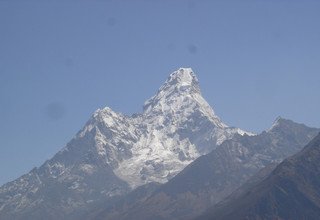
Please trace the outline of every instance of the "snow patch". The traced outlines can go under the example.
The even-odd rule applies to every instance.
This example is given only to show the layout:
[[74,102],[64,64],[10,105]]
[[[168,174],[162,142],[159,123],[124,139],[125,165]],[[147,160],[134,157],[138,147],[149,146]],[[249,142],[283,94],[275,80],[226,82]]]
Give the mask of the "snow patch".
[[86,173],[86,174],[90,174],[90,175],[94,173],[96,169],[95,168],[93,165],[89,164],[83,164],[80,166],[80,170]]

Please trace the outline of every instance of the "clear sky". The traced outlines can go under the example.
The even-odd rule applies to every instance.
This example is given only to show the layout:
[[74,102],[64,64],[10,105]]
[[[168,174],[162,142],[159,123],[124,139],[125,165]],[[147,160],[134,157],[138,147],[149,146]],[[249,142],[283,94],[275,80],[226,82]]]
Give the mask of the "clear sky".
[[192,67],[199,80],[203,95],[212,106],[219,117],[229,125],[255,132],[259,132],[270,127],[276,117],[280,116],[315,127],[320,127],[319,115],[320,107],[320,0],[250,0],[244,1],[182,0],[40,0],[0,0],[0,185],[15,178],[41,164],[52,156],[68,142],[84,124],[96,109],[106,106],[126,114],[141,112],[144,101],[155,93],[171,72],[181,67]]

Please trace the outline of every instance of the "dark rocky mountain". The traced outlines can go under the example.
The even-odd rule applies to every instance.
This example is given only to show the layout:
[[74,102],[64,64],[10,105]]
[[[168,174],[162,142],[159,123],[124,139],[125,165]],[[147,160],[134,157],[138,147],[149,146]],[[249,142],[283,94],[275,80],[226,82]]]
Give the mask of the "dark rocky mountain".
[[279,163],[287,157],[297,152],[314,137],[315,137],[320,130],[314,128],[310,128],[302,124],[298,124],[286,119],[278,118],[273,125],[271,129],[255,136],[239,135],[230,140],[224,142],[210,153],[199,158],[188,166],[181,172],[167,183],[161,186],[150,196],[125,207],[115,215],[111,210],[106,209],[103,214],[98,214],[96,219],[140,220],[141,219],[188,219],[197,216],[211,206],[219,202],[230,194],[248,180],[261,169],[270,170],[264,167],[271,166],[275,163]]
[[213,219],[222,220],[231,220],[235,219],[240,220],[244,219],[248,220],[253,219],[283,219],[300,220],[302,219],[315,220],[319,219],[320,213],[320,133],[301,151],[293,156],[285,160],[273,170],[269,176],[263,180],[250,186],[241,193],[230,197],[227,200],[216,206],[197,219],[201,220]]

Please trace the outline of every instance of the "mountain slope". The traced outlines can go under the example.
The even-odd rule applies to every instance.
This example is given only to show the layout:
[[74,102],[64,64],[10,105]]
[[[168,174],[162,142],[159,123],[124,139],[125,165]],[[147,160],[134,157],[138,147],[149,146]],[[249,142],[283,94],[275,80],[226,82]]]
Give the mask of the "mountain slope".
[[266,179],[258,183],[237,197],[231,199],[203,215],[198,219],[240,219],[298,219],[318,219],[320,215],[320,138],[320,133],[300,152],[286,160],[278,166],[275,169]]
[[143,202],[133,204],[129,207],[125,207],[115,218],[110,218],[108,211],[104,211],[105,215],[98,215],[97,219],[129,219],[133,220],[144,219],[187,219],[198,215],[209,207],[217,203],[227,196],[244,183],[253,175],[261,169],[272,163],[279,163],[285,158],[297,152],[316,135],[320,130],[308,127],[302,124],[298,124],[286,119],[278,118],[275,122],[271,129],[256,136],[236,136],[232,139],[224,142],[210,153],[199,158],[187,167],[167,183],[162,186]]
[[129,116],[114,112],[110,108],[98,109],[78,134],[59,152],[51,159],[47,161],[40,167],[35,169],[12,182],[3,185],[0,189],[0,219],[62,219],[76,219],[96,204],[105,203],[111,203],[116,198],[124,195],[141,185],[154,182],[159,183],[165,183],[198,157],[207,153],[214,149],[225,140],[232,138],[236,134],[246,134],[240,129],[228,127],[216,116],[213,110],[203,98],[201,94],[197,77],[190,68],[181,68],[171,74],[164,84],[153,97],[146,102],[142,113]]

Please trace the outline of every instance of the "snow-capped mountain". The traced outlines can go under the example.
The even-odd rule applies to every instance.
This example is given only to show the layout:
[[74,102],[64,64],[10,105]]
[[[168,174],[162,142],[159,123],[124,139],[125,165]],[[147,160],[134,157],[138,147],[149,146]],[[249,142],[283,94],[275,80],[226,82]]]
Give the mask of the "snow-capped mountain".
[[155,95],[145,103],[142,113],[129,116],[114,112],[110,108],[98,109],[78,134],[59,152],[51,159],[45,162],[40,168],[36,168],[14,181],[3,185],[0,189],[0,219],[60,219],[75,218],[76,214],[81,214],[80,210],[84,209],[97,202],[110,200],[118,195],[124,195],[138,186],[151,182],[165,183],[198,157],[208,153],[214,149],[225,140],[232,138],[236,134],[252,134],[239,129],[226,126],[216,115],[213,110],[201,95],[198,79],[190,68],[181,68],[171,74]]
[[131,144],[131,157],[118,163],[118,165],[114,171],[117,176],[130,184],[133,188],[140,185],[150,182],[156,182],[163,183],[175,175],[191,162],[201,155],[208,153],[225,140],[231,138],[236,133],[244,134],[245,132],[236,128],[230,128],[226,125],[215,115],[213,110],[201,95],[198,80],[190,68],[181,68],[171,74],[164,84],[159,90],[156,95],[145,102],[143,113],[137,117],[128,119],[130,125],[131,132],[139,136],[137,141]]
[[136,114],[132,117],[127,117],[121,114],[113,112],[109,107],[96,111],[91,119],[80,133],[78,137],[82,137],[95,128],[96,133],[95,138],[95,149],[101,157],[105,158],[106,163],[112,167],[115,174],[121,179],[128,183],[133,188],[149,182],[156,182],[163,183],[175,175],[191,162],[201,155],[208,153],[225,140],[230,138],[236,133],[242,134],[247,133],[240,129],[227,127],[215,114],[213,110],[201,95],[198,80],[190,68],[182,68],[172,73],[164,84],[158,91],[157,94],[145,102],[144,109],[142,114]]

